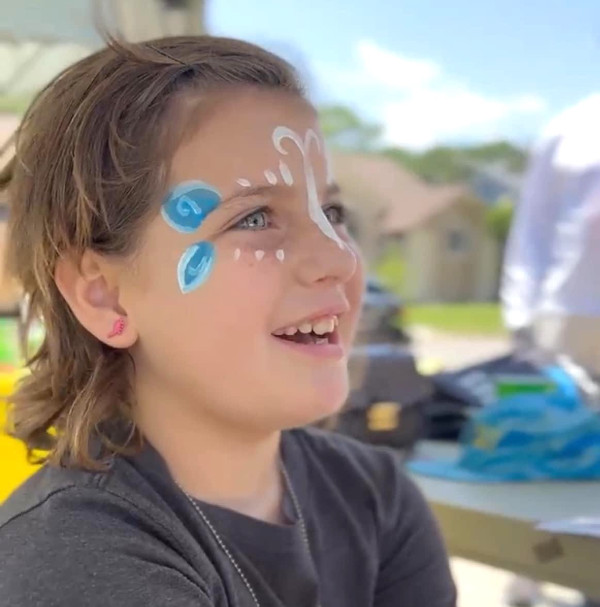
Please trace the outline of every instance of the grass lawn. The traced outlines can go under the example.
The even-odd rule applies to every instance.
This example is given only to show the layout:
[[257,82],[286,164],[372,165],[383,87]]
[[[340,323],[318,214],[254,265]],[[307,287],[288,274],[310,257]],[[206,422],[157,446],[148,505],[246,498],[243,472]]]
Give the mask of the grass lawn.
[[433,304],[408,306],[405,315],[405,321],[408,326],[419,325],[442,331],[466,334],[493,335],[501,336],[506,332],[503,325],[499,304],[477,303],[471,304]]

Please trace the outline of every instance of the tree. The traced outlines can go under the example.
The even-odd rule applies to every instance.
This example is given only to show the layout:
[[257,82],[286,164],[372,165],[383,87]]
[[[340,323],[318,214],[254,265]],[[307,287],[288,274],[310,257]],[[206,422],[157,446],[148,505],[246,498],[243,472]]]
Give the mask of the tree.
[[514,204],[512,200],[507,197],[501,197],[496,204],[487,209],[486,220],[488,230],[491,235],[500,245],[503,251],[509,234],[514,212]]
[[358,151],[371,151],[376,148],[381,134],[381,127],[377,124],[366,122],[361,118],[349,107],[337,104],[321,107],[319,113],[322,131],[326,139],[332,147]]
[[527,161],[527,155],[524,150],[511,144],[510,142],[501,140],[496,142],[464,148],[464,152],[467,158],[473,161],[490,164],[501,164],[508,171],[512,173],[522,173],[525,169]]
[[437,146],[423,152],[414,152],[401,148],[394,147],[381,150],[385,155],[399,162],[426,181],[433,183],[451,183],[467,181],[473,177],[479,167],[487,165],[500,165],[508,174],[521,173],[525,167],[527,156],[523,150],[505,141],[499,141],[494,143],[465,147]]
[[459,148],[455,148],[444,146],[437,146],[421,153],[413,152],[400,148],[387,148],[382,152],[387,156],[397,161],[429,183],[453,183],[467,180],[472,175],[472,169],[464,160],[463,151]]

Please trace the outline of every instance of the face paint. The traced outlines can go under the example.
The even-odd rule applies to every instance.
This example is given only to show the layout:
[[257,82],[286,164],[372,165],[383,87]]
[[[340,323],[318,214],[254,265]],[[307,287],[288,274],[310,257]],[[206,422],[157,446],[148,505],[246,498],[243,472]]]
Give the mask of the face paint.
[[162,206],[161,211],[162,216],[169,226],[182,233],[191,233],[198,229],[208,214],[214,210],[221,200],[219,192],[210,186],[200,181],[189,181],[178,185],[170,192]]
[[237,179],[237,182],[240,186],[245,187],[250,187],[251,185],[250,181],[246,179],[240,178],[241,179]]
[[278,184],[277,183],[277,178],[275,174],[271,171],[269,170],[265,170],[264,173],[266,180],[272,185]]
[[[162,216],[168,225],[179,232],[186,233],[191,233],[198,229],[204,220],[217,206],[221,199],[219,192],[212,187],[200,181],[190,181],[179,184],[171,191],[162,206],[161,211]],[[189,247],[183,254],[178,264],[177,271],[177,277],[180,290],[184,293],[188,293],[203,284],[208,277],[215,261],[215,251],[212,243],[203,241]]]
[[235,250],[234,255],[234,260],[237,261],[240,259],[241,255],[241,251],[239,248]]
[[276,258],[281,262],[283,262],[285,258],[285,254],[283,249],[280,249],[276,251]]
[[179,286],[182,293],[188,293],[203,284],[209,276],[215,261],[215,253],[214,246],[209,242],[203,241],[189,247],[184,253],[181,258],[178,265],[177,272]]
[[280,160],[279,165],[279,170],[283,180],[286,185],[291,186],[294,182],[293,177],[289,168],[286,163]]
[[274,129],[272,137],[274,145],[278,152],[287,156],[288,152],[281,145],[282,140],[289,139],[295,143],[299,150],[302,156],[307,192],[308,211],[310,219],[314,222],[324,235],[336,242],[340,248],[344,248],[344,244],[325,215],[319,201],[314,173],[309,155],[311,142],[315,142],[319,151],[321,148],[320,140],[316,134],[312,129],[308,129],[306,133],[303,141],[299,135],[288,127],[283,126],[279,126]]
[[265,251],[261,250],[257,250],[256,252],[255,250],[255,256],[258,261],[260,261],[264,258],[265,254]]

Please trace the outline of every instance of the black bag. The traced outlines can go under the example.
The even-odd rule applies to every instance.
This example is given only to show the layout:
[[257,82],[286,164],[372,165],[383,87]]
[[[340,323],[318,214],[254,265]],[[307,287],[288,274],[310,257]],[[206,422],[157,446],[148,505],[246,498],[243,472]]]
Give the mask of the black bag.
[[422,405],[428,401],[433,393],[433,387],[430,380],[418,373],[412,353],[405,347],[387,344],[359,346],[353,350],[349,362],[351,389],[347,402],[341,413],[326,422],[326,427],[371,444],[384,445],[410,451],[416,442],[426,435],[426,421]]
[[491,359],[454,371],[440,373],[432,377],[434,391],[430,402],[425,405],[424,409],[427,420],[427,439],[458,440],[461,433],[472,412],[496,400],[495,389],[495,378],[499,375],[537,375],[541,373],[539,365],[528,358],[517,353],[513,353]]

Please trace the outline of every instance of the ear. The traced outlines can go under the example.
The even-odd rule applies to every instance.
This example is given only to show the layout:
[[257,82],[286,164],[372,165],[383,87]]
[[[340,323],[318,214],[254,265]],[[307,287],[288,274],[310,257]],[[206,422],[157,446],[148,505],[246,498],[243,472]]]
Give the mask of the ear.
[[138,335],[125,310],[119,304],[118,274],[114,267],[99,255],[90,251],[86,251],[79,262],[72,256],[63,256],[58,260],[55,271],[55,280],[57,287],[80,324],[102,342],[116,348],[129,348],[137,341]]

